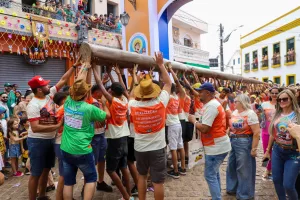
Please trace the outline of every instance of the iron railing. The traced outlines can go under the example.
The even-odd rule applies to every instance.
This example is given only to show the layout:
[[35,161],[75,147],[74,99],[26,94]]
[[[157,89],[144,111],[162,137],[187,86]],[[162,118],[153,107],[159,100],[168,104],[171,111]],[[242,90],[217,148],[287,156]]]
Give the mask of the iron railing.
[[285,56],[285,63],[289,63],[297,61],[296,60],[296,53],[291,53],[286,55]]
[[250,63],[246,63],[245,65],[244,63],[244,71],[250,71]]
[[275,65],[280,65],[281,63],[281,57],[279,56],[277,57],[273,57],[272,59],[272,63],[273,67]]
[[258,68],[258,63],[252,63],[252,70],[257,70]]
[[261,67],[264,68],[269,67],[269,61],[268,60],[264,60],[262,61],[261,62]]

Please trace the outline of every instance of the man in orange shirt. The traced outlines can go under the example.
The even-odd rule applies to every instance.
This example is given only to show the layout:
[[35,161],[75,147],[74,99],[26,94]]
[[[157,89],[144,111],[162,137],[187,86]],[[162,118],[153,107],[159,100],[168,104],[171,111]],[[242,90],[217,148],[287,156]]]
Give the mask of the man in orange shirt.
[[205,153],[205,170],[204,172],[206,181],[207,181],[211,195],[213,200],[221,200],[221,185],[219,171],[220,166],[231,149],[230,139],[226,133],[226,115],[224,110],[221,104],[215,98],[215,90],[212,84],[208,82],[206,82],[196,89],[199,93],[201,101],[204,105],[202,109],[202,116],[198,122],[195,117],[191,115],[189,117],[189,121],[195,125],[197,129],[201,132],[201,139],[204,147]]

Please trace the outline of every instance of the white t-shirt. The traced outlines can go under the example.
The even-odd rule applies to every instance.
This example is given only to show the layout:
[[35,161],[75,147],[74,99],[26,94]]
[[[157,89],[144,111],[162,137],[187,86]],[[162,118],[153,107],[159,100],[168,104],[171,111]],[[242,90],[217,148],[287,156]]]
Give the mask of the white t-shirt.
[[[141,152],[152,151],[161,149],[166,147],[165,134],[165,108],[166,108],[170,98],[169,92],[162,90],[160,94],[157,98],[146,101],[129,100],[129,107],[133,123],[137,118],[141,121],[138,122],[139,126],[132,129],[135,134],[135,142],[134,147],[136,151]],[[138,133],[136,132],[142,129],[143,130],[147,130],[147,133]],[[135,117],[140,116],[142,117]]]
[[121,99],[113,97],[112,102],[112,103],[109,107],[110,112],[112,117],[107,120],[107,128],[105,132],[105,134],[106,138],[115,139],[127,136],[131,135],[130,134],[127,118],[128,106],[128,101],[126,97],[122,95]]
[[5,137],[7,138],[7,121],[5,119],[1,119],[0,121],[2,128],[4,136]]
[[212,100],[205,104],[202,109],[202,115],[200,118],[200,123],[208,126],[211,127],[209,133],[201,134],[201,139],[203,143],[205,151],[205,154],[210,155],[217,155],[225,153],[230,151],[231,149],[231,145],[230,140],[227,134],[226,133],[226,115],[224,110],[222,106],[218,100],[216,99],[212,99]]
[[[57,89],[54,85],[54,87],[50,88],[50,94],[46,96],[45,97],[44,99],[40,99],[35,97],[30,101],[27,107],[27,112],[28,118],[30,122],[38,120],[40,125],[53,125],[57,124],[56,115],[55,117],[56,112],[55,105],[53,101],[53,97],[57,91]],[[49,132],[45,132],[37,133],[32,131],[31,127],[30,125],[28,132],[28,137],[30,138],[51,139],[55,138],[56,132],[58,131]]]

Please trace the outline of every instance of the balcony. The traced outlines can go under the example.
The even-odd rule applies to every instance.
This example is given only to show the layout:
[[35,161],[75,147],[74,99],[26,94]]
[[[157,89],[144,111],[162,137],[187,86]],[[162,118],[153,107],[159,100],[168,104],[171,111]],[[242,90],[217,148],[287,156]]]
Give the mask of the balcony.
[[244,72],[246,73],[250,72],[250,63],[246,63],[244,66]]
[[258,71],[258,63],[256,62],[251,64],[252,66],[252,71]]
[[278,57],[273,57],[272,60],[272,68],[277,68],[281,66],[281,56],[276,56]]
[[96,28],[84,28],[84,30],[78,31],[73,18],[67,22],[67,21],[56,19],[57,17],[55,13],[45,10],[20,3],[22,0],[15,0],[14,2],[4,1],[10,3],[2,3],[4,0],[0,0],[0,15],[1,19],[0,28],[0,40],[6,41],[8,36],[7,46],[12,46],[14,52],[17,52],[15,46],[20,44],[20,41],[16,41],[12,39],[17,35],[22,36],[22,41],[26,42],[38,33],[38,32],[33,33],[33,22],[38,23],[39,27],[43,27],[41,30],[43,34],[47,35],[50,46],[63,44],[67,46],[74,42],[74,45],[84,38],[84,41],[97,45],[120,49],[122,42],[122,37],[120,33],[111,27],[102,24]]
[[207,65],[209,65],[209,52],[194,48],[189,47],[174,43],[174,59],[179,62],[191,62]]
[[287,53],[289,54],[285,55],[285,64],[286,66],[295,65],[296,63],[296,53]]
[[261,62],[261,70],[265,70],[269,68],[269,61],[268,60],[264,60],[262,61]]

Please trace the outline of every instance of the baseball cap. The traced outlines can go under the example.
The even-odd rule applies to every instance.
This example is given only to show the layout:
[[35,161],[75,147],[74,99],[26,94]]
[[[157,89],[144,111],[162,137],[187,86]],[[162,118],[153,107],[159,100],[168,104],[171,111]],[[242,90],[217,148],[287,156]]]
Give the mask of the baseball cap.
[[29,85],[31,89],[33,89],[45,86],[49,84],[50,82],[50,80],[45,80],[40,76],[35,76],[28,82],[28,86]]
[[13,86],[13,85],[9,83],[5,83],[4,86],[5,87],[9,87]]
[[6,112],[6,109],[4,107],[0,106],[0,114],[2,114]]
[[195,90],[199,91],[206,90],[210,92],[215,92],[215,88],[214,87],[211,83],[207,82],[203,84],[198,88],[195,88]]

